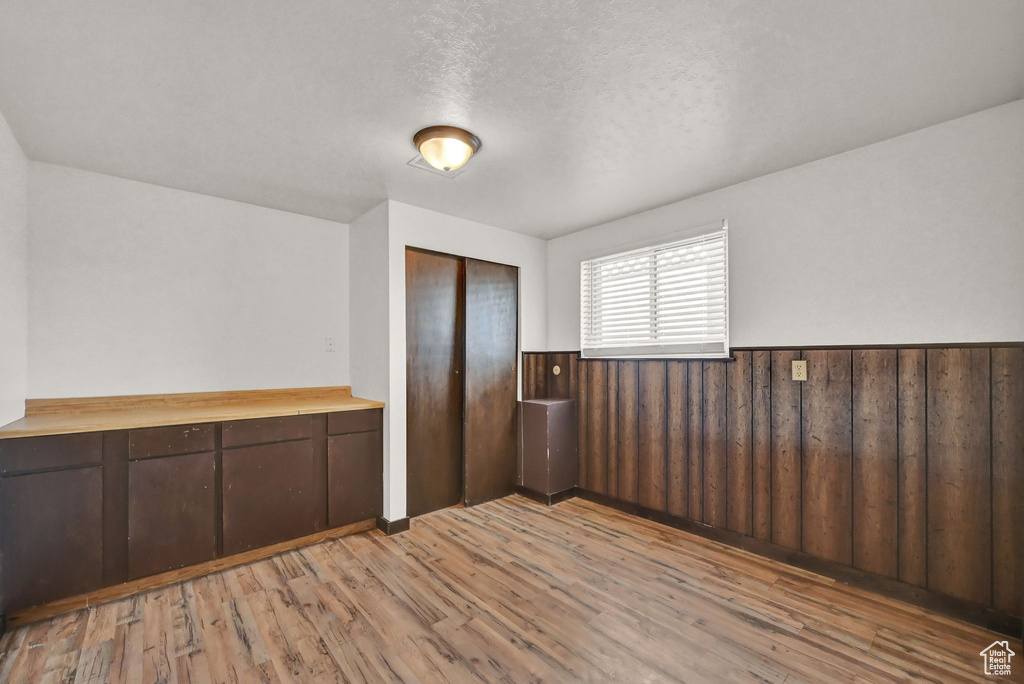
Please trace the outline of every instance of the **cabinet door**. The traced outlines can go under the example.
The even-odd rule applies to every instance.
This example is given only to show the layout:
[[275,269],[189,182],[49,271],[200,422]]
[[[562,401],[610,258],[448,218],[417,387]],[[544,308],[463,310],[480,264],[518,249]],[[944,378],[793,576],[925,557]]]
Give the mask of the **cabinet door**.
[[103,490],[102,466],[10,477],[0,480],[0,558],[2,562],[2,601],[0,612],[10,613],[58,599],[90,591],[102,585],[103,560],[102,556]]
[[305,440],[223,450],[223,552],[229,555],[314,533],[318,513],[314,495],[315,479],[324,477],[322,472],[316,472],[311,440]]
[[512,493],[515,485],[517,445],[516,432],[517,416],[518,300],[518,268],[467,258],[465,276],[465,391],[464,432],[465,448],[464,501],[468,507]]
[[133,579],[214,559],[217,551],[215,467],[214,452],[135,461],[129,464],[129,539],[128,543],[129,577]]
[[458,504],[462,499],[463,409],[463,358],[465,311],[464,260],[457,257],[406,249],[407,434],[407,505],[410,517]]
[[375,431],[333,436],[328,439],[328,525],[333,528],[377,517],[382,513],[382,432]]

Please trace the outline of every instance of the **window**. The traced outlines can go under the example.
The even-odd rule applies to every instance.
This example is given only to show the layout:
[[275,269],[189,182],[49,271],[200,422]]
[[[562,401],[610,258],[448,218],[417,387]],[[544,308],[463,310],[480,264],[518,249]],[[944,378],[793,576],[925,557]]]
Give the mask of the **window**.
[[626,356],[715,357],[728,355],[728,313],[727,226],[724,221],[721,226],[697,237],[643,248],[585,261],[581,265],[581,348],[584,357],[603,357]]

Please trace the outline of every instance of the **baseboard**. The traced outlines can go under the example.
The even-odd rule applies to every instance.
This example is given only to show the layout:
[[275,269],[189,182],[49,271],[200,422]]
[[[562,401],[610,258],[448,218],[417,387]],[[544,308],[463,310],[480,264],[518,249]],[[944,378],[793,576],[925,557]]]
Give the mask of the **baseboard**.
[[303,537],[233,555],[103,588],[84,594],[59,600],[13,613],[5,622],[5,626],[13,627],[50,618],[100,604],[139,594],[255,562],[280,554],[322,542],[368,531],[374,528],[373,518],[360,522],[316,533]]
[[389,536],[409,530],[410,526],[410,518],[406,517],[394,521],[390,521],[382,517],[376,517],[376,525],[377,529]]
[[668,514],[577,487],[573,491],[573,495],[588,501],[646,519],[828,577],[847,584],[986,628],[1016,638],[1024,635],[1024,618],[960,599],[939,594],[890,578],[863,571],[841,563],[823,559],[734,532]]
[[547,506],[553,505],[577,496],[577,488],[573,487],[553,494],[545,494],[529,488],[518,485],[515,485],[515,492],[524,497]]

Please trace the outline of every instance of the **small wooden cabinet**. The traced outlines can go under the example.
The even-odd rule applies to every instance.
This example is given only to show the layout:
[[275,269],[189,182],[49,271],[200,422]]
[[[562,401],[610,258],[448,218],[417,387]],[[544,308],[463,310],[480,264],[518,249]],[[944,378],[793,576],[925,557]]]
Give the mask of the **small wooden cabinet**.
[[103,487],[102,466],[94,466],[47,472],[17,475],[0,479],[0,561],[2,568],[0,579],[4,612],[14,611],[99,588],[103,583]]
[[379,456],[382,451],[382,433],[377,431],[330,436],[328,440],[328,527],[343,526],[381,515],[383,478],[382,473],[382,460]]
[[316,477],[311,439],[225,450],[223,458],[223,512],[224,554],[229,555],[311,534],[315,531],[317,514],[313,491]]
[[214,559],[217,555],[217,506],[215,474],[215,455],[212,451],[134,461],[129,464],[128,505],[128,578],[134,579]]

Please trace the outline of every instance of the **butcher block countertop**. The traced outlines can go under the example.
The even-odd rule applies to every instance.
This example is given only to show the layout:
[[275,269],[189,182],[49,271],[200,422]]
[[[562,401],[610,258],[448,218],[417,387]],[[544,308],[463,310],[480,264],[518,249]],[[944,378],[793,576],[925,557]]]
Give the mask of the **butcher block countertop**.
[[384,408],[383,402],[353,397],[349,386],[175,394],[55,399],[35,399],[26,401],[26,417],[0,427],[0,439],[23,437],[226,421],[233,420]]

